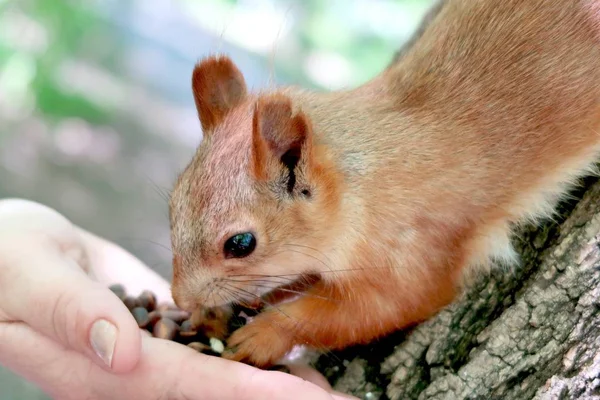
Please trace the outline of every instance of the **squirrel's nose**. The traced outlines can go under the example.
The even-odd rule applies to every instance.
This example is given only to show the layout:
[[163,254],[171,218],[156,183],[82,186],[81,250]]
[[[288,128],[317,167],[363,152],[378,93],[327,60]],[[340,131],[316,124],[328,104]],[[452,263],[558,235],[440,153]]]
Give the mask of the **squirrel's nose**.
[[182,293],[179,289],[179,285],[173,284],[172,287],[172,295],[175,305],[179,308],[186,311],[191,312],[196,308],[196,303],[195,299]]
[[187,299],[182,299],[182,298],[178,296],[178,297],[173,296],[175,304],[177,307],[185,311],[192,312],[195,308],[195,302]]

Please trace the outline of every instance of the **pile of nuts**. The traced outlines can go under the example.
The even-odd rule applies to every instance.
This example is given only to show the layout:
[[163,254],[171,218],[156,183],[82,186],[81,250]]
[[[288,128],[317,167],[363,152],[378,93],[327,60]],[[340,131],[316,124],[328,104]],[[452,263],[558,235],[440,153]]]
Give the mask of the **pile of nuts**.
[[259,310],[239,306],[200,310],[193,313],[182,310],[171,304],[157,304],[156,295],[150,291],[144,291],[138,297],[129,296],[122,284],[110,285],[110,290],[118,296],[128,308],[140,327],[155,337],[175,341],[203,353],[218,356],[224,351],[226,338],[234,331],[247,323],[254,315],[258,314]]

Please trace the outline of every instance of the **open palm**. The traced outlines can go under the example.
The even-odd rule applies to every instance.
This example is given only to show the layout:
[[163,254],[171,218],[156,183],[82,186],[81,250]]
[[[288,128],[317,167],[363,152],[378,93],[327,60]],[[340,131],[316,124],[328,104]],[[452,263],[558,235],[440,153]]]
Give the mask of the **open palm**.
[[38,385],[53,398],[72,399],[210,399],[341,399],[347,396],[332,393],[322,377],[305,369],[297,370],[319,385],[292,375],[274,371],[263,371],[250,366],[198,353],[178,343],[141,335],[137,324],[124,304],[106,286],[111,283],[123,283],[132,294],[147,289],[153,290],[160,301],[170,301],[169,284],[123,249],[75,226],[59,213],[38,203],[18,199],[0,200],[0,363]]

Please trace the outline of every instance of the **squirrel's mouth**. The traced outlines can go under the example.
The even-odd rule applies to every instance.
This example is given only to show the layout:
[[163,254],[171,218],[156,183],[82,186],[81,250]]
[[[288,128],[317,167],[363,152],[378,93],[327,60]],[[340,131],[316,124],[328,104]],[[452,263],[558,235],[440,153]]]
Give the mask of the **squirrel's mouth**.
[[258,297],[254,300],[249,302],[243,302],[242,306],[257,310],[261,309],[266,306],[273,306],[294,300],[301,297],[321,279],[320,275],[316,274],[308,274],[303,276],[288,284],[278,286]]

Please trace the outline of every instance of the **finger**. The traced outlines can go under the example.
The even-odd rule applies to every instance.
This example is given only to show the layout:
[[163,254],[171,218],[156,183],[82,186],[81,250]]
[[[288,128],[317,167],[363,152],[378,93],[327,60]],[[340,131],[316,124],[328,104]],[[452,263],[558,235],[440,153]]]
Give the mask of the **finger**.
[[24,323],[20,322],[7,323],[0,323],[0,364],[1,364],[30,382],[34,383],[42,390],[51,397],[67,400],[82,398],[89,398],[91,384],[86,385],[83,374],[95,365],[83,356],[72,351],[67,350],[59,344],[35,331]]
[[[307,381],[293,375],[282,372],[261,370],[246,364],[230,361],[219,357],[207,356],[175,342],[153,338],[144,338],[145,348],[153,347],[152,357],[148,359],[148,365],[144,361],[140,365],[139,373],[144,374],[144,368],[149,366],[155,370],[157,365],[161,365],[161,371],[170,371],[175,372],[171,377],[176,384],[171,386],[173,388],[165,398],[173,399],[198,400],[262,400],[266,399],[279,400],[344,400],[349,398],[355,399],[342,394],[333,394]],[[178,366],[174,369],[171,365]]]
[[145,290],[151,290],[156,296],[158,302],[164,302],[173,303],[170,287],[169,283],[156,272],[152,270],[131,254],[115,244],[83,230],[79,230],[81,237],[86,248],[92,272],[95,278],[107,286],[113,284],[122,284],[126,287],[128,292],[135,296]]
[[287,364],[288,369],[289,369],[291,374],[308,381],[324,389],[324,390],[331,391],[331,386],[325,377],[315,369],[305,365],[293,364]]
[[[132,255],[115,244],[94,235],[73,225],[68,219],[56,211],[42,204],[22,199],[0,199],[0,238],[4,241],[18,239],[31,241],[41,236],[51,238],[61,243],[63,252],[68,251],[70,256],[79,261],[80,267],[91,274],[107,286],[114,283],[121,283],[126,285],[128,290],[133,294],[138,294],[147,289],[152,290],[156,295],[159,302],[173,302],[168,282]],[[91,266],[87,262],[94,262]]]
[[[202,369],[213,371],[227,371],[227,373],[219,377],[220,382],[218,386],[210,388],[207,398],[232,399],[249,400],[275,399],[288,400],[341,400],[342,398],[331,394],[316,385],[293,375],[282,372],[260,370],[245,364],[231,361],[222,358],[212,357],[201,354],[191,354],[186,365],[186,371],[196,375],[200,374]],[[199,398],[193,392],[198,388],[193,385],[181,387],[182,393],[190,399]]]
[[360,399],[354,396],[340,392],[336,391],[331,391],[330,393],[332,394],[334,399],[339,400],[348,400],[346,399],[355,400],[360,400]]
[[306,365],[294,364],[288,364],[287,366],[292,374],[301,378],[318,386],[332,394],[335,399],[354,399],[359,400],[356,397],[333,390],[331,386],[325,377],[319,372],[317,370]]
[[203,355],[175,342],[153,338],[143,338],[144,353],[137,368],[128,375],[113,375],[98,367],[79,354],[66,350],[56,343],[38,334],[23,324],[5,324],[0,324],[0,362],[19,374],[36,383],[53,397],[67,400],[87,398],[118,400],[136,398],[152,399],[167,398],[174,400],[255,400],[271,399],[276,400],[341,400],[346,397],[334,396],[304,380],[285,373],[259,370],[243,364]]
[[[27,380],[35,384],[52,398],[64,400],[97,399],[124,400],[142,398],[149,400],[158,400],[166,390],[168,380],[160,380],[160,369],[154,368],[154,374],[146,370],[141,373],[113,374],[100,367],[83,355],[71,350],[35,331],[24,323],[0,323],[0,363]],[[171,400],[178,400],[177,396]]]
[[141,348],[140,339],[141,335],[134,319],[122,301],[107,288],[92,280],[81,271],[73,260],[63,255],[57,245],[53,243],[41,241],[35,244],[36,251],[30,251],[17,241],[10,244],[17,247],[0,249],[0,253],[11,255],[4,258],[5,263],[0,266],[0,303],[6,314],[13,320],[25,322],[35,330],[70,348],[88,356],[97,363],[118,372],[130,371],[138,362]]

